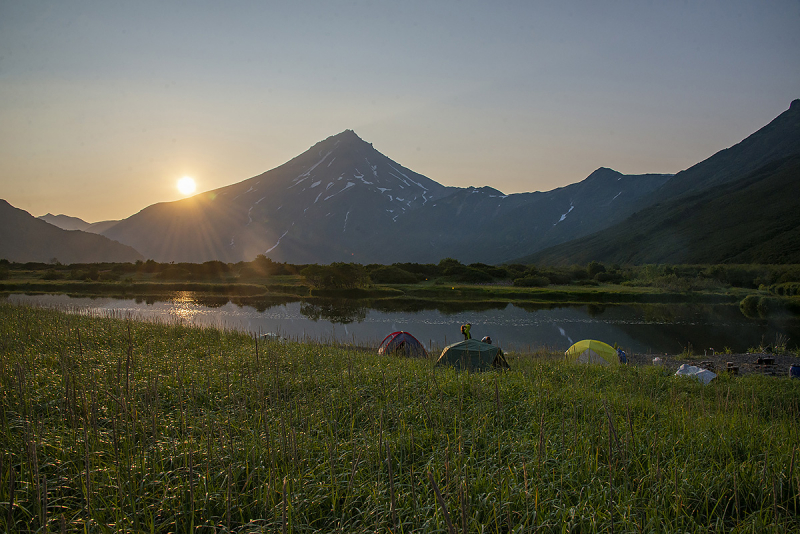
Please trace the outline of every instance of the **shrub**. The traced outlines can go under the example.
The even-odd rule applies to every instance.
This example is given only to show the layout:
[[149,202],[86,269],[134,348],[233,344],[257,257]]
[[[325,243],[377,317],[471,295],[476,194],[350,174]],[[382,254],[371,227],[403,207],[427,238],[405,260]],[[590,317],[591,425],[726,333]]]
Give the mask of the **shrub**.
[[48,270],[40,277],[44,280],[60,280],[64,278],[64,274],[58,271],[51,269]]
[[179,280],[186,280],[191,279],[191,272],[186,269],[180,267],[174,266],[170,266],[161,271],[156,277],[160,279]]
[[587,268],[587,272],[590,277],[594,278],[598,274],[606,272],[606,269],[604,265],[596,261],[593,261],[588,264]]
[[485,264],[481,263],[474,263],[469,265],[470,268],[476,269],[481,271],[489,275],[493,278],[499,279],[503,279],[508,277],[508,272],[505,268]]
[[551,284],[560,285],[570,284],[572,278],[569,274],[560,272],[549,272],[544,275],[549,279]]
[[464,266],[462,270],[459,273],[452,277],[454,281],[465,283],[485,283],[490,282],[494,279],[492,276],[481,270]]
[[550,283],[550,279],[544,276],[527,276],[522,278],[518,278],[514,280],[513,285],[519,287],[547,287]]
[[594,276],[594,280],[603,283],[619,283],[623,280],[623,276],[617,272],[599,272]]
[[320,289],[355,289],[368,287],[370,283],[370,279],[365,269],[362,265],[350,263],[334,263],[328,266],[318,265],[310,265],[303,269],[300,273],[312,287]]
[[382,266],[375,269],[370,272],[370,277],[373,282],[385,284],[412,284],[417,282],[418,280],[417,276],[403,269],[392,265],[393,266]]

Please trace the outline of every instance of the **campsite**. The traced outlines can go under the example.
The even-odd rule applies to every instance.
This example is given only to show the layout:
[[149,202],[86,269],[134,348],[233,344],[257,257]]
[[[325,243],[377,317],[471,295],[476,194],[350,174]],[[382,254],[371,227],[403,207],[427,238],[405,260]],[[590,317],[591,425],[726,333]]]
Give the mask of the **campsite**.
[[653,365],[580,365],[563,362],[563,353],[505,354],[510,369],[471,373],[434,365],[434,357],[387,356],[341,344],[262,340],[240,331],[72,314],[61,311],[2,304],[0,308],[0,499],[3,530],[196,532],[499,532],[542,531],[618,532],[797,531],[800,500],[799,429],[800,380],[749,373],[734,377],[723,373],[708,385],[673,376],[673,370]]

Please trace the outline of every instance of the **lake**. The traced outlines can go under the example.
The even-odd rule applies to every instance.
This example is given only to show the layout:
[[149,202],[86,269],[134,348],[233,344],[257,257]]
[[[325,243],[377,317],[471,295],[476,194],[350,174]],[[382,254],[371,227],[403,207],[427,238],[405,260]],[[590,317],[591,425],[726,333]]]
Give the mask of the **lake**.
[[393,301],[261,299],[245,303],[225,297],[200,296],[190,292],[178,292],[166,299],[87,297],[12,294],[1,297],[7,301],[64,309],[69,311],[181,322],[185,324],[213,326],[248,331],[256,334],[272,332],[291,339],[351,343],[364,346],[377,346],[387,334],[400,330],[410,332],[428,347],[436,350],[461,339],[459,328],[462,323],[471,322],[473,338],[488,336],[507,351],[523,351],[544,347],[565,351],[573,342],[583,339],[598,339],[611,344],[617,343],[628,352],[663,354],[679,353],[690,346],[697,355],[707,350],[744,352],[751,347],[775,344],[776,340],[795,348],[800,338],[800,319],[789,317],[768,320],[746,318],[735,305],[668,304],[555,306],[529,304],[397,302]]

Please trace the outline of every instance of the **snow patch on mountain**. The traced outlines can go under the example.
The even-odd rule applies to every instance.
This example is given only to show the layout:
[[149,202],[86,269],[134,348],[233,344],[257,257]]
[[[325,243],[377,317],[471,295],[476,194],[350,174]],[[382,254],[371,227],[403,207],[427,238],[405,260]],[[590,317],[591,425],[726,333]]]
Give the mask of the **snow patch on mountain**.
[[[284,237],[288,234],[289,230],[288,228],[281,236],[277,241],[275,245],[265,251],[265,255],[266,254],[270,252],[276,248],[280,243],[283,238]],[[295,222],[293,222],[291,226],[293,226]]]
[[328,156],[332,154],[335,148],[328,152],[316,163],[303,173],[302,173],[292,180],[294,183],[293,185],[289,186],[289,188],[293,187],[301,183],[307,179],[316,168],[318,166],[326,160]]
[[354,182],[347,182],[347,184],[339,191],[328,196],[324,198],[324,202],[331,198],[343,192],[356,185]]
[[561,215],[560,219],[555,223],[552,225],[554,226],[561,222],[565,220],[567,216],[574,208],[574,206],[572,202],[571,202],[569,210],[565,213]]

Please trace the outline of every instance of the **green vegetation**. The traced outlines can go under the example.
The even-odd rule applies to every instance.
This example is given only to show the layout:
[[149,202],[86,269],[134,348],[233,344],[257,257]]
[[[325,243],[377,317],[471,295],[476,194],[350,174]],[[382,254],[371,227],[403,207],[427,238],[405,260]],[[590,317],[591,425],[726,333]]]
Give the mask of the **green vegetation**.
[[65,266],[57,263],[13,264],[0,259],[0,292],[99,294],[115,296],[144,296],[165,295],[179,291],[191,291],[201,294],[272,298],[282,296],[301,298],[325,297],[454,301],[592,303],[659,302],[715,302],[740,303],[743,313],[756,318],[785,313],[800,314],[800,265],[657,265],[625,266],[592,262],[585,266],[549,267],[516,264],[495,266],[478,263],[465,265],[452,258],[445,258],[437,264],[398,263],[391,265],[340,263],[325,265],[298,265],[278,263],[259,255],[254,261],[229,264],[220,262],[163,264],[152,261],[117,264],[78,264]]
[[[729,264],[743,263],[796,264],[800,261],[800,212],[797,208],[797,177],[800,172],[800,156],[797,152],[798,136],[794,133],[788,136],[796,152],[785,153],[769,163],[760,157],[751,160],[737,159],[735,164],[729,159],[735,151],[724,151],[676,176],[660,193],[676,194],[629,216],[625,221],[595,233],[524,256],[518,261],[552,264],[585,263],[592,259],[603,261],[634,264],[657,263],[681,264],[686,263]],[[725,171],[705,174],[727,158]],[[749,167],[748,174],[737,172]],[[796,133],[796,117],[792,127]],[[717,180],[706,180],[715,175]],[[698,187],[705,180],[706,186]]]
[[508,356],[511,372],[470,374],[434,368],[431,361],[380,357],[343,346],[266,342],[236,332],[76,315],[0,304],[0,531],[266,532],[518,532],[522,531],[609,532],[784,532],[800,530],[800,381],[784,378],[721,376],[709,385],[669,376],[657,367],[600,368],[564,365],[545,353]]

